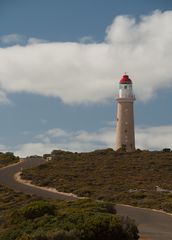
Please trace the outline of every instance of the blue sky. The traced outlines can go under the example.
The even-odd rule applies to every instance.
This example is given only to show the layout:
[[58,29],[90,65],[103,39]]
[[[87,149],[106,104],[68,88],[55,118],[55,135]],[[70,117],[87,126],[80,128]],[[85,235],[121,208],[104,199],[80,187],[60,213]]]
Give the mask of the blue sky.
[[79,0],[68,1],[64,0],[0,0],[0,112],[1,116],[0,133],[0,151],[12,151],[20,155],[41,154],[59,148],[75,151],[85,151],[114,146],[115,133],[114,124],[116,109],[115,97],[118,87],[118,82],[125,71],[132,77],[137,100],[135,104],[136,146],[143,149],[160,149],[164,147],[171,147],[172,127],[172,113],[171,108],[172,94],[172,72],[170,64],[172,57],[172,33],[170,28],[172,21],[172,2],[168,0],[153,0],[147,1],[127,0],[89,0],[85,1]]

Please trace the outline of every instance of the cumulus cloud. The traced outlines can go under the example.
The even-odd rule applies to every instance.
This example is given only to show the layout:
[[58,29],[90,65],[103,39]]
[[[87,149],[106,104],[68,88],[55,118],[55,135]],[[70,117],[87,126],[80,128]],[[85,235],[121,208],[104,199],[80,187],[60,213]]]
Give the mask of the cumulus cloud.
[[32,142],[27,143],[17,146],[15,150],[15,154],[17,155],[24,156],[36,154],[41,155],[45,153],[49,153],[54,149],[60,149],[67,150],[75,152],[76,151],[81,152],[94,150],[98,148],[108,147],[112,147],[113,145],[114,131],[110,131],[113,129],[108,128],[100,129],[100,131],[94,132],[80,131],[72,132],[68,132],[62,129],[56,128],[55,129],[51,129],[43,133],[36,136],[35,137]]
[[[109,127],[109,126],[100,130],[99,131],[93,132],[82,131],[70,132],[65,131],[62,129],[51,129],[43,133],[36,136],[35,137],[34,141],[17,146],[15,150],[15,154],[20,156],[24,156],[36,154],[41,155],[46,153],[50,153],[54,149],[60,149],[67,150],[75,152],[75,151],[82,152],[87,151],[91,151],[96,149],[109,148],[109,147],[114,148],[115,138],[115,132],[114,127]],[[164,148],[172,148],[171,142],[172,134],[172,125],[168,126],[146,127],[136,127],[136,148],[151,150],[161,150]]]
[[45,43],[40,43],[32,39],[32,43],[25,46],[16,46],[0,49],[0,81],[2,88],[5,92],[26,92],[57,97],[67,104],[96,103],[104,102],[114,97],[114,92],[117,92],[117,88],[118,82],[122,74],[126,71],[133,79],[135,91],[138,99],[145,101],[156,95],[157,90],[165,88],[171,88],[172,84],[172,70],[171,66],[172,58],[172,11],[164,11],[166,12],[154,11],[151,15],[141,17],[139,21],[129,16],[117,16],[111,25],[107,28],[104,42],[100,43],[63,42]]

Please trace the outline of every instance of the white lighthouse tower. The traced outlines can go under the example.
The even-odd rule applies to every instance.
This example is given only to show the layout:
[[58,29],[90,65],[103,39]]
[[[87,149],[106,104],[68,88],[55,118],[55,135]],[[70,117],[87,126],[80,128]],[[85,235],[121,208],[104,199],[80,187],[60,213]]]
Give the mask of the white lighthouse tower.
[[134,122],[134,117],[133,104],[135,100],[135,97],[133,93],[132,86],[132,82],[128,75],[125,74],[122,78],[119,83],[119,93],[116,99],[117,103],[117,107],[116,126],[116,138],[115,149],[117,150],[121,148],[126,150],[127,152],[131,152],[135,150],[135,143]]

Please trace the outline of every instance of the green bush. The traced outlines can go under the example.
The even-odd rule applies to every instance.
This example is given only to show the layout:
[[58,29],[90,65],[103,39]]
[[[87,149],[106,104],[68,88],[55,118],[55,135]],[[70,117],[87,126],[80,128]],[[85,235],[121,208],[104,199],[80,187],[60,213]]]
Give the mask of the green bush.
[[62,230],[51,231],[47,233],[46,232],[45,230],[39,230],[34,233],[30,236],[26,234],[22,236],[19,240],[106,240],[137,240],[139,237],[137,228],[133,221],[128,218],[124,219],[119,217],[115,215],[99,214],[95,214],[97,215],[87,215],[84,219],[83,217],[83,222],[78,225],[76,224],[75,228],[72,229],[67,231],[67,230],[60,229]]
[[13,214],[9,214],[4,225],[1,229],[4,231],[0,235],[0,240],[105,240],[138,240],[138,232],[134,222],[128,219],[124,219],[117,216],[115,213],[114,205],[110,203],[85,199],[71,202],[58,201],[50,202],[41,200],[23,204],[23,207],[15,207],[13,210]]
[[73,229],[69,231],[61,230],[59,230],[55,232],[47,234],[47,240],[78,240],[82,239],[80,237],[81,235],[79,231],[75,229]]
[[80,227],[81,235],[81,239],[84,240],[112,240],[136,240],[139,238],[138,233],[137,227],[135,227],[134,223],[122,219],[116,216],[100,215],[95,215],[86,220]]
[[10,228],[12,229],[10,229],[3,234],[2,237],[0,234],[0,240],[16,240],[19,235],[20,237],[21,233],[20,229]]
[[163,210],[168,212],[172,212],[172,200],[167,202],[161,203],[161,206]]
[[7,153],[0,153],[0,167],[2,167],[6,166],[10,164],[17,163],[19,161],[19,157],[14,156],[14,154],[10,152],[5,152]]
[[98,209],[100,212],[111,213],[112,214],[116,214],[116,212],[115,205],[111,203],[105,202],[99,202]]
[[21,210],[21,214],[27,219],[34,219],[38,217],[40,217],[46,214],[50,215],[54,215],[55,211],[55,205],[49,203],[44,201],[36,201],[34,202],[33,202],[28,205],[24,206]]
[[136,227],[135,221],[127,217],[128,218],[122,218],[122,224],[123,228],[128,240],[137,240],[139,238],[137,226]]
[[20,240],[32,240],[32,237],[31,236],[27,234],[23,234],[19,239]]

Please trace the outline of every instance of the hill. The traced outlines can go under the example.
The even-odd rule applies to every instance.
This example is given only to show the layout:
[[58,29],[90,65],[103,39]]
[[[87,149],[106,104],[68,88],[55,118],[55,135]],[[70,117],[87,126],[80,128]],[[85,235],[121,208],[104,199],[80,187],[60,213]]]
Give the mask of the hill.
[[26,170],[23,173],[23,178],[30,180],[37,185],[53,187],[60,191],[76,193],[79,196],[83,196],[95,199],[110,201],[144,207],[162,209],[166,211],[172,212],[172,193],[170,192],[172,189],[172,152],[164,152],[136,151],[132,153],[120,152],[116,152],[111,149],[107,149],[103,150],[98,150],[88,153],[75,153],[56,150],[51,153],[52,160],[34,169]]
[[[27,195],[20,192],[16,192],[4,186],[0,185],[0,240],[56,240],[60,239],[67,240],[86,240],[105,239],[110,240],[114,239],[123,240],[137,240],[139,237],[137,227],[132,219],[119,217],[116,213],[115,207],[113,203],[109,203],[87,199],[69,202],[65,201],[56,201],[49,200],[46,201],[36,196]],[[1,163],[1,167],[11,164],[19,160],[13,154],[9,153],[7,154],[2,154]]]

